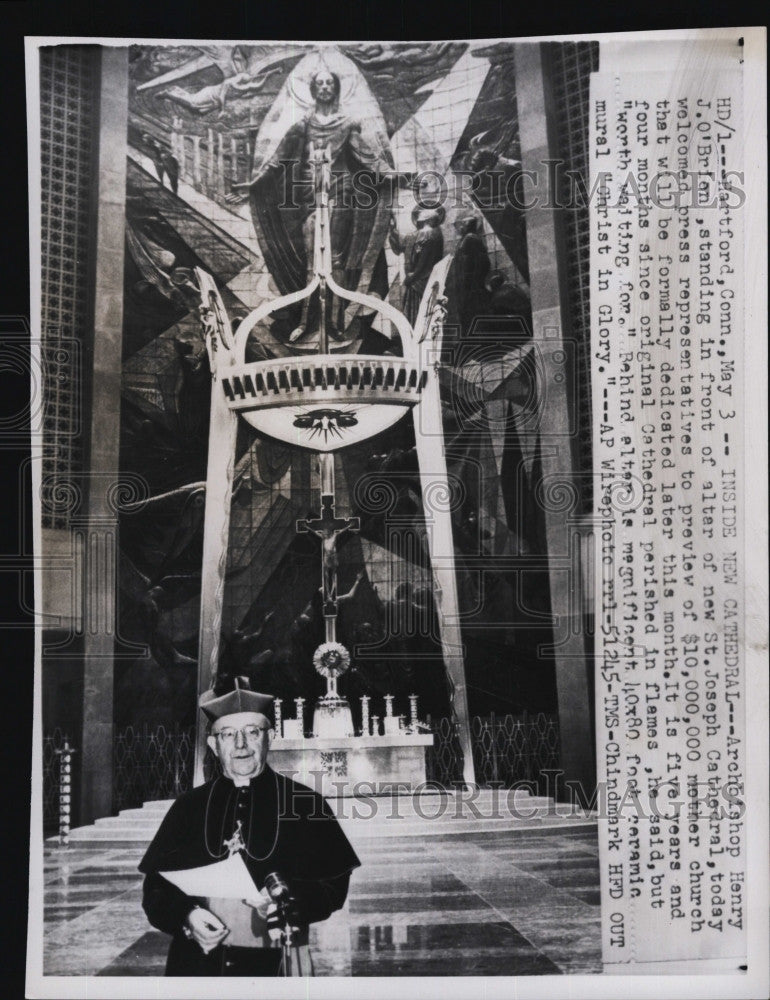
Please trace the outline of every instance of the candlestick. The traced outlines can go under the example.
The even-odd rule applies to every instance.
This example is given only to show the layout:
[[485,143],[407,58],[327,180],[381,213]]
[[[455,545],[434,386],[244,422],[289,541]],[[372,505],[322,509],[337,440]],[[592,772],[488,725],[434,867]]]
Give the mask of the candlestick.
[[59,765],[59,840],[60,846],[65,847],[69,845],[71,802],[71,763],[73,750],[69,745],[67,737],[65,735],[63,747],[56,751],[60,758]]
[[301,735],[304,735],[304,698],[300,697],[295,699],[296,711],[296,717]]
[[376,736],[380,736],[379,726],[380,716],[372,716],[372,730],[371,735]]
[[276,698],[274,702],[275,726],[276,736],[281,739],[283,735],[282,718],[282,699]]
[[362,735],[368,735],[370,731],[369,704],[370,697],[365,695],[361,697],[362,723]]
[[391,718],[393,714],[393,706],[394,696],[389,694],[385,696],[386,716]]
[[417,706],[417,701],[418,697],[415,693],[409,696],[410,708],[410,728],[416,730],[418,725]]

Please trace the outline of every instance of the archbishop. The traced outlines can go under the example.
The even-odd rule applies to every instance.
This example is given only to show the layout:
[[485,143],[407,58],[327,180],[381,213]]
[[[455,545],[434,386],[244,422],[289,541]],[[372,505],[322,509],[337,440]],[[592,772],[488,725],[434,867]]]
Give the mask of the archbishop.
[[[273,697],[250,690],[246,678],[235,678],[231,692],[205,691],[199,703],[210,724],[208,744],[219,765],[217,777],[175,799],[138,868],[144,873],[143,908],[152,926],[172,936],[165,970],[168,976],[271,976],[297,973],[286,968],[289,949],[278,946],[276,897],[280,894],[281,918],[291,930],[293,943],[306,946],[308,925],[325,919],[345,903],[351,871],[361,864],[324,797],[274,770],[266,762],[275,731]],[[254,885],[247,885],[243,899],[189,896],[162,874],[201,868],[227,859],[238,852]]]

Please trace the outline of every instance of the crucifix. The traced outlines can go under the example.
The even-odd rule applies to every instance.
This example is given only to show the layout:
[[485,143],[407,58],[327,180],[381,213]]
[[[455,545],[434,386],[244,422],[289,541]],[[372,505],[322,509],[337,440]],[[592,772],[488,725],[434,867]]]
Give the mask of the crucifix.
[[321,453],[319,457],[321,474],[321,517],[297,520],[296,529],[298,533],[310,532],[321,538],[323,615],[325,623],[325,642],[336,642],[336,621],[338,613],[337,576],[337,562],[336,541],[338,536],[347,530],[356,531],[360,530],[360,521],[359,517],[341,518],[335,516],[334,466],[334,453]]

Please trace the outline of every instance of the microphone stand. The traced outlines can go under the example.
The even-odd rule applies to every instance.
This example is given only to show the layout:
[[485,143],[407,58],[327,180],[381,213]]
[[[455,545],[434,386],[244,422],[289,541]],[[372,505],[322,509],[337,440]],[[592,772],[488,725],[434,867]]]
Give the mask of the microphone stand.
[[294,945],[294,933],[284,911],[283,918],[283,925],[281,941],[282,953],[282,962],[283,976],[288,977],[291,975],[290,968],[292,957],[291,950]]
[[290,919],[290,908],[293,901],[287,885],[277,873],[272,873],[265,879],[265,885],[273,901],[276,905],[279,918],[282,925],[281,934],[282,961],[281,966],[285,977],[302,974],[302,970],[292,970],[292,963],[300,965],[300,951],[296,941],[294,931]]

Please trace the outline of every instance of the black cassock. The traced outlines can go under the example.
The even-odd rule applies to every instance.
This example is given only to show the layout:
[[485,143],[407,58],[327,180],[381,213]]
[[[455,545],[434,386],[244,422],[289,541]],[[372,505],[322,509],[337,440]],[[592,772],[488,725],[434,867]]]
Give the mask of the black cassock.
[[[280,948],[231,948],[224,943],[205,956],[196,943],[185,936],[183,930],[187,916],[195,905],[206,906],[207,901],[189,897],[158,873],[208,865],[227,858],[230,850],[225,845],[239,826],[245,848],[240,852],[255,884],[254,896],[263,888],[266,875],[276,871],[285,879],[296,902],[297,921],[303,925],[323,920],[345,903],[351,872],[360,862],[327,803],[321,795],[267,767],[245,787],[237,787],[228,779],[221,776],[180,796],[172,805],[138,868],[144,874],[143,907],[151,925],[172,936],[166,967],[167,976],[265,975],[277,975]],[[239,974],[240,958],[247,962]]]

